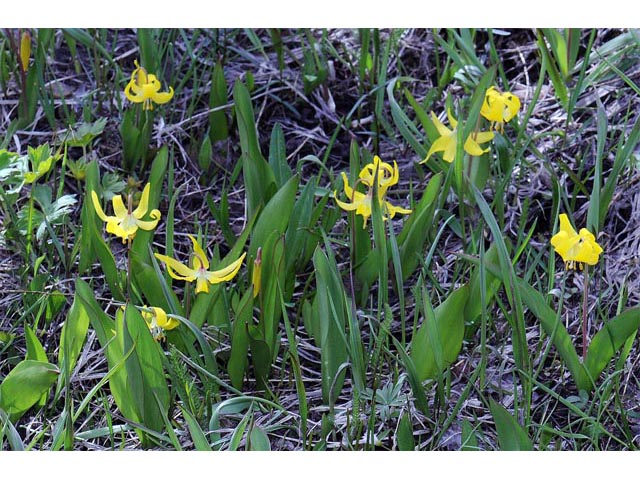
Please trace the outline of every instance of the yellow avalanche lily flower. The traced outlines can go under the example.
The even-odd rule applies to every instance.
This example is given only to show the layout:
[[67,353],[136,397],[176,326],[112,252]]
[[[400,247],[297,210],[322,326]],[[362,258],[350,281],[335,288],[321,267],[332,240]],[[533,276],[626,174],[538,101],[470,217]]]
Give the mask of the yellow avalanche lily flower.
[[372,163],[367,164],[360,172],[359,177],[362,183],[369,187],[373,186],[375,174],[377,169],[378,175],[377,183],[379,191],[382,191],[381,195],[384,196],[388,187],[397,184],[399,180],[399,172],[397,164],[394,160],[393,168],[389,163],[382,162],[379,156],[375,155]]
[[140,67],[136,59],[135,64],[137,68],[132,72],[131,79],[125,88],[124,92],[126,97],[133,103],[143,103],[143,110],[153,110],[153,102],[160,104],[164,104],[172,99],[174,92],[171,86],[168,92],[159,92],[162,83],[153,74],[149,74],[143,67]]
[[164,339],[164,331],[174,329],[179,325],[179,321],[173,318],[169,318],[164,310],[158,307],[145,307],[146,310],[142,310],[141,314],[148,326],[155,340]]
[[501,92],[492,86],[487,90],[483,104],[480,111],[481,115],[491,122],[491,127],[502,132],[504,129],[504,123],[508,122],[517,114],[520,109],[521,105],[520,99],[515,95],[510,92]]
[[[451,164],[455,158],[457,143],[457,129],[458,122],[452,115],[449,109],[447,109],[447,117],[453,129],[452,131],[444,125],[432,111],[431,114],[432,120],[440,136],[437,140],[434,141],[429,150],[426,158],[420,163],[424,163],[430,158],[433,153],[440,152],[444,152],[443,159]],[[494,135],[493,132],[474,132],[465,140],[464,149],[469,155],[478,156],[490,149],[482,149],[479,144],[485,143],[493,139]]]
[[209,262],[202,248],[198,242],[192,235],[188,235],[193,244],[194,254],[191,261],[191,268],[170,257],[156,253],[155,257],[164,262],[171,277],[178,280],[182,280],[190,282],[196,281],[196,293],[205,292],[209,292],[209,284],[215,284],[231,280],[238,272],[246,253],[243,253],[239,259],[233,262],[228,266],[216,271],[209,271]]
[[370,190],[365,194],[354,190],[350,187],[347,175],[343,171],[342,174],[345,195],[351,200],[349,203],[338,200],[336,191],[334,191],[335,200],[339,207],[346,211],[354,211],[358,215],[362,215],[364,220],[363,227],[366,227],[368,218],[372,213],[372,206],[371,202],[373,195],[373,186],[376,169],[378,173],[378,201],[383,213],[383,220],[394,217],[397,213],[404,214],[410,214],[412,210],[399,207],[393,205],[384,199],[388,187],[397,183],[399,177],[397,163],[392,167],[375,156],[374,162],[365,166],[359,174],[360,182],[368,186]]
[[148,199],[150,191],[150,184],[147,184],[144,189],[138,207],[134,210],[132,205],[133,201],[132,194],[128,198],[128,209],[124,204],[122,195],[115,195],[112,200],[114,216],[107,216],[104,212],[101,206],[97,195],[95,191],[91,191],[92,201],[97,214],[103,221],[107,223],[106,231],[122,238],[123,244],[133,239],[138,229],[153,230],[157,225],[161,216],[159,209],[153,209],[150,213],[151,221],[142,221],[148,210]]
[[567,269],[575,269],[577,264],[582,270],[582,264],[595,265],[599,259],[599,255],[604,251],[596,241],[594,235],[584,228],[580,229],[579,234],[574,230],[566,214],[561,214],[559,218],[560,222],[560,231],[551,238],[551,243],[555,250],[562,258]]

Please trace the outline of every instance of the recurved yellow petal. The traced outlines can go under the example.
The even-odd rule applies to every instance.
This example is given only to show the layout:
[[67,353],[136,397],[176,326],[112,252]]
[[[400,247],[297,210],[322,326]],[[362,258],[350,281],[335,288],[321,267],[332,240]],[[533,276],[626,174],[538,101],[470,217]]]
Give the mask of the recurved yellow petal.
[[233,262],[228,266],[216,271],[207,272],[207,279],[210,284],[215,284],[230,280],[237,274],[246,255],[244,252],[239,259]]
[[[453,142],[455,151],[455,139],[451,138],[448,136],[442,136],[435,140],[432,144],[424,160],[419,163],[424,163],[435,153],[445,151],[450,143]],[[448,160],[444,158],[451,163],[452,159]]]
[[[194,251],[196,257],[194,260],[194,269],[199,269],[201,265],[205,270],[208,270],[210,265],[208,260],[204,251],[194,236],[188,234],[188,236],[192,242]],[[197,259],[197,265],[195,262]]]
[[196,279],[197,271],[193,270],[176,260],[168,256],[155,253],[154,256],[159,260],[165,263],[170,276],[173,278],[178,280],[193,281]]
[[482,149],[474,139],[470,136],[468,137],[464,147],[465,151],[471,155],[475,156],[479,156],[488,151],[490,149]]
[[140,198],[140,201],[137,208],[133,212],[133,214],[136,219],[141,219],[146,213],[148,209],[148,203],[150,191],[150,183],[147,183],[144,188]]
[[171,330],[175,328],[179,325],[179,321],[173,318],[169,318],[166,313],[162,308],[156,307],[151,307],[156,320],[157,326],[165,330]]
[[160,104],[164,104],[170,101],[174,95],[174,91],[172,87],[169,87],[169,91],[167,92],[158,92],[153,95],[152,99],[155,103]]
[[95,210],[98,216],[99,216],[102,221],[106,222],[108,221],[108,217],[107,216],[104,212],[101,206],[97,195],[95,191],[92,190],[91,193],[92,202]]
[[356,203],[348,203],[340,201],[337,197],[337,192],[334,191],[334,198],[336,202],[340,208],[346,211],[352,211],[358,208],[358,204]]
[[440,136],[444,137],[445,136],[451,135],[452,131],[445,126],[439,119],[432,110],[431,115],[432,121],[438,132]]
[[114,195],[112,199],[112,203],[114,211],[115,216],[123,220],[128,214],[128,210],[125,206],[121,195]]
[[146,221],[140,220],[136,220],[136,225],[141,229],[149,231],[155,229],[161,217],[160,211],[154,208],[149,215],[154,220]]
[[458,122],[455,118],[451,112],[451,111],[448,107],[447,112],[447,117],[452,128],[454,130],[457,128]]

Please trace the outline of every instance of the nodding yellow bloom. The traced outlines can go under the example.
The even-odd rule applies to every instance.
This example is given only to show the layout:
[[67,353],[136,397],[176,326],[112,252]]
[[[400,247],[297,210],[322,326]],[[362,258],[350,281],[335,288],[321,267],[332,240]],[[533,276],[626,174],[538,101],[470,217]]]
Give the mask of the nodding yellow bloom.
[[155,340],[164,339],[164,331],[174,329],[179,325],[179,321],[173,318],[169,318],[164,310],[159,307],[146,307],[140,312],[146,322]]
[[209,262],[202,248],[198,242],[192,235],[188,235],[192,242],[194,251],[191,263],[191,268],[170,257],[156,253],[155,257],[164,262],[171,277],[178,280],[182,280],[190,282],[196,281],[196,293],[205,292],[209,292],[209,284],[215,284],[230,280],[238,273],[246,253],[243,253],[239,259],[233,262],[228,266],[216,271],[209,271]]
[[106,231],[122,238],[123,244],[133,239],[138,229],[151,230],[156,227],[160,219],[161,215],[159,209],[153,209],[149,215],[154,220],[148,221],[141,220],[146,214],[148,210],[148,199],[150,191],[150,184],[147,184],[144,189],[138,206],[134,211],[133,206],[133,195],[128,195],[128,206],[125,208],[122,195],[115,195],[112,200],[114,216],[107,216],[104,212],[101,206],[97,195],[95,191],[91,191],[92,201],[97,214],[107,224]]
[[562,258],[567,269],[575,269],[577,264],[581,270],[584,263],[591,265],[597,264],[600,254],[604,251],[596,241],[594,235],[584,228],[580,229],[579,234],[574,230],[566,214],[559,215],[560,225],[560,231],[551,238],[551,243],[555,250]]
[[146,69],[140,67],[136,59],[135,64],[137,68],[132,72],[131,79],[125,88],[124,92],[126,97],[133,103],[143,103],[143,110],[153,110],[153,102],[160,104],[164,104],[172,99],[174,92],[171,86],[168,92],[159,92],[162,83],[157,79],[155,75],[147,73]]
[[397,164],[394,159],[393,167],[389,164],[381,161],[380,156],[375,155],[372,163],[367,164],[361,171],[359,175],[360,181],[368,187],[373,187],[374,178],[377,170],[378,177],[377,179],[378,189],[382,191],[382,195],[386,195],[386,190],[391,186],[397,184],[399,180],[399,172]]
[[504,128],[504,123],[508,122],[517,114],[520,109],[521,105],[520,99],[515,95],[510,92],[501,92],[492,86],[487,90],[483,104],[480,111],[481,115],[491,122],[491,127],[503,132]]
[[[452,131],[444,125],[432,111],[431,114],[432,120],[440,136],[438,139],[434,141],[429,150],[426,158],[419,163],[424,163],[430,158],[433,153],[439,152],[443,152],[443,159],[450,163],[455,159],[457,144],[457,130],[458,121],[454,118],[449,109],[447,109],[447,116],[450,124],[453,129]],[[488,142],[494,138],[493,132],[474,132],[465,140],[464,149],[469,155],[478,156],[490,149],[481,149],[480,144]]]
[[397,164],[394,160],[394,166],[381,161],[379,157],[375,155],[373,163],[368,164],[361,170],[358,181],[369,187],[366,194],[356,191],[349,186],[348,177],[343,171],[342,176],[345,194],[351,202],[343,202],[337,199],[337,191],[334,191],[335,200],[339,207],[347,211],[354,211],[358,215],[362,215],[364,221],[362,227],[366,227],[368,218],[372,213],[372,207],[371,202],[373,194],[373,185],[377,170],[377,179],[378,201],[383,213],[383,220],[394,217],[397,213],[404,214],[410,214],[412,210],[394,206],[389,202],[384,199],[387,189],[398,182],[399,176]]

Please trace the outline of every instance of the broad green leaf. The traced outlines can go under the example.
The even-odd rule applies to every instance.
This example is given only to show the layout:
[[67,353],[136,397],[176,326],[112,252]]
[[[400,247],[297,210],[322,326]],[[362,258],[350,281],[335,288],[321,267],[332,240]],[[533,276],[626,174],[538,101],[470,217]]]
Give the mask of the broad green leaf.
[[588,349],[584,365],[591,378],[596,381],[604,369],[610,362],[613,357],[622,347],[628,338],[636,333],[640,325],[640,307],[636,307],[627,310],[604,324],[598,332],[592,339]]
[[[464,334],[465,322],[464,312],[469,294],[469,285],[464,285],[449,295],[443,303],[433,310],[433,315],[429,313],[431,307],[428,298],[424,298],[427,312],[425,320],[416,333],[411,345],[411,356],[421,381],[431,378],[436,378],[441,372],[445,368],[456,359],[461,348]],[[422,294],[426,297],[427,293],[424,289]]]
[[261,332],[260,338],[265,341],[271,353],[272,360],[275,360],[279,344],[279,323],[282,310],[280,288],[285,282],[285,251],[284,236],[275,230],[263,245],[262,256],[262,267],[260,297],[261,310],[259,327]]
[[90,321],[89,316],[82,302],[78,299],[76,295],[63,326],[60,339],[60,343],[61,347],[59,351],[58,361],[61,371],[66,367],[70,373],[74,368],[85,341]]
[[[45,351],[41,343],[34,332],[29,326],[25,325],[24,327],[25,339],[27,349],[27,353],[24,360],[34,360],[42,362],[49,362]],[[42,396],[38,402],[38,407],[41,407],[45,405],[48,395],[48,390]]]
[[69,381],[72,372],[75,366],[86,338],[90,321],[89,316],[86,309],[76,293],[74,300],[63,325],[60,340],[60,347],[58,357],[58,365],[63,374],[59,379],[55,396],[57,398],[62,388],[64,383]]
[[281,235],[286,232],[293,209],[299,180],[299,176],[295,175],[288,180],[273,196],[261,211],[251,234],[251,240],[248,255],[249,258],[255,258],[257,253],[257,249],[264,246],[271,233],[276,232]]
[[340,369],[341,365],[348,360],[345,335],[345,327],[347,320],[344,302],[345,295],[344,288],[333,257],[329,258],[320,247],[316,247],[313,259],[315,269],[318,307],[319,332],[320,336],[322,389],[323,403],[332,405],[338,397],[343,387],[345,372]]
[[185,419],[186,420],[188,429],[194,444],[194,446],[197,451],[212,451],[211,447],[207,439],[205,434],[195,418],[186,408],[180,407],[180,408]]
[[254,451],[271,451],[270,444],[267,434],[264,431],[264,430],[254,424],[249,435],[249,443],[250,447],[249,450]]
[[273,194],[276,185],[273,171],[260,151],[254,114],[250,96],[248,90],[241,81],[237,80],[233,89],[233,94],[242,154],[243,177],[246,190],[247,204],[247,215],[249,219],[255,215],[261,205],[266,204]]
[[162,410],[166,413],[169,408],[170,396],[162,365],[161,351],[158,344],[153,338],[145,321],[137,309],[131,305],[128,305],[123,316],[122,325],[117,320],[117,333],[123,334],[125,351],[135,346],[135,353],[124,363],[127,374],[128,385],[138,406],[142,421],[144,425],[156,431],[161,431],[164,424]]
[[406,412],[401,418],[398,425],[397,432],[396,443],[397,441],[398,450],[403,451],[415,451],[415,441],[413,435],[413,426],[409,416]]
[[23,360],[15,366],[3,380],[0,386],[0,408],[8,414],[12,422],[16,421],[28,410],[39,401],[43,394],[45,394],[55,382],[60,372],[56,366],[50,363],[34,360]]
[[49,362],[45,351],[41,343],[32,329],[27,325],[24,326],[25,339],[27,350],[26,360],[34,360],[42,362]]
[[253,320],[253,289],[247,289],[240,302],[235,317],[233,324],[233,330],[231,338],[231,350],[230,357],[227,368],[232,385],[237,389],[241,389],[243,384],[244,375],[248,366],[248,356],[249,346],[248,329]]
[[462,423],[461,446],[461,451],[478,451],[479,449],[477,439],[474,431],[468,419],[464,419]]
[[[85,272],[90,268],[96,257],[95,251],[93,247],[93,229],[97,227],[100,221],[91,202],[90,193],[88,193],[84,198],[81,214],[80,252],[79,267],[80,272]],[[91,161],[86,165],[85,187],[87,192],[95,191],[99,193],[100,180],[98,166],[96,161]]]
[[211,165],[212,157],[212,148],[211,141],[209,136],[205,136],[200,148],[198,155],[198,164],[201,169],[206,173]]
[[314,250],[319,241],[319,236],[313,234],[322,209],[316,210],[316,205],[326,205],[328,197],[323,197],[317,204],[314,197],[315,183],[310,181],[304,187],[293,208],[286,230],[285,244],[287,248],[286,263],[287,278],[288,282],[284,287],[284,296],[286,300],[290,299],[294,289],[296,272],[304,270],[310,260]]
[[276,123],[272,131],[270,142],[269,157],[269,164],[274,174],[275,180],[278,188],[281,188],[289,179],[293,175],[287,161],[285,140],[282,126],[278,123]]
[[227,86],[222,65],[218,60],[213,70],[209,101],[209,108],[216,109],[209,114],[209,136],[211,143],[226,139],[229,135],[228,130],[228,120],[225,111],[221,109],[228,103]]
[[257,384],[259,389],[269,390],[268,384],[269,376],[273,359],[273,353],[269,346],[261,337],[262,333],[257,325],[251,325],[249,328],[249,342],[252,362]]
[[490,399],[490,410],[494,419],[496,427],[500,449],[504,451],[529,451],[533,450],[533,444],[523,427],[519,425],[511,414],[502,406]]
[[140,415],[138,411],[132,393],[127,386],[127,373],[126,368],[116,368],[123,360],[127,362],[132,355],[132,348],[128,352],[124,350],[123,334],[116,336],[116,323],[101,309],[96,300],[93,292],[87,283],[78,277],[75,284],[77,297],[81,301],[89,316],[91,325],[96,333],[99,342],[104,351],[107,358],[109,368],[113,373],[109,380],[109,389],[119,409],[125,417],[140,424]]
[[429,236],[425,234],[430,230],[433,219],[436,203],[435,201],[439,194],[442,180],[442,174],[436,174],[429,182],[424,192],[420,201],[415,207],[412,213],[405,222],[404,226],[397,239],[400,252],[400,257],[402,268],[403,280],[406,280],[415,270],[420,263],[420,259],[423,255],[426,242]]

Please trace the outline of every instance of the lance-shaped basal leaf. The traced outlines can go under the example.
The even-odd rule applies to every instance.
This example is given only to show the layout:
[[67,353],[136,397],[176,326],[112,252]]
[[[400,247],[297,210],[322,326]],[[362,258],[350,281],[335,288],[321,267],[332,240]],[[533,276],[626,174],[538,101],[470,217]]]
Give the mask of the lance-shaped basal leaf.
[[9,415],[12,422],[16,421],[46,393],[56,380],[59,373],[58,368],[53,364],[46,362],[34,360],[23,360],[14,367],[4,379],[0,385],[0,408],[5,411]]

